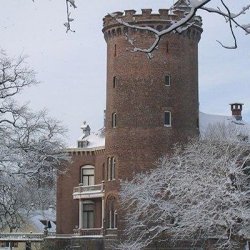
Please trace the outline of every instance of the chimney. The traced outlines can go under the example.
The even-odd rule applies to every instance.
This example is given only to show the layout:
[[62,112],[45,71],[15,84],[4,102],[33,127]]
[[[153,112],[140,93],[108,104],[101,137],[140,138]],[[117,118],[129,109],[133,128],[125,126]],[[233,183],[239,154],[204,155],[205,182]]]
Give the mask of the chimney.
[[241,111],[242,113],[242,108],[243,104],[241,103],[232,103],[231,105],[230,103],[232,114],[232,116],[237,120],[242,120],[242,116]]

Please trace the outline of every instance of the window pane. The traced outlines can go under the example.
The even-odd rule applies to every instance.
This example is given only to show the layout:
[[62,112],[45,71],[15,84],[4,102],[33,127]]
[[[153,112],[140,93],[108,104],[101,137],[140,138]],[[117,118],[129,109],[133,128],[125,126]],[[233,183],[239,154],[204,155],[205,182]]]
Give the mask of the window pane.
[[82,224],[84,228],[93,228],[94,226],[94,208],[93,204],[84,204],[83,207],[83,215],[82,220],[83,218],[83,222]]
[[88,221],[88,227],[90,228],[94,228],[94,213],[95,212],[92,211],[88,212],[88,218],[89,216]]
[[83,176],[84,175],[94,175],[94,169],[82,169]]
[[88,180],[88,176],[83,176],[82,178],[82,182],[84,186],[88,186],[89,185]]
[[83,212],[83,228],[88,228],[88,213],[87,212]]
[[94,176],[89,176],[89,185],[94,185],[95,184],[94,180]]

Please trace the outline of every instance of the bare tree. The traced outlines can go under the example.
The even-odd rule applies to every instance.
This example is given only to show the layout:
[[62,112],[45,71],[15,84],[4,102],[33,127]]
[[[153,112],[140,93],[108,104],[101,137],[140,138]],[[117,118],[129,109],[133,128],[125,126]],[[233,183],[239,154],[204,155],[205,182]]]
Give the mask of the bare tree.
[[[36,84],[35,73],[26,65],[25,58],[21,57],[16,59],[10,58],[3,52],[1,52],[0,59],[0,228],[9,227],[10,231],[18,228],[32,207],[36,198],[44,198],[48,188],[53,189],[56,173],[65,171],[65,163],[70,159],[64,150],[65,146],[64,142],[65,130],[58,120],[53,119],[48,116],[46,111],[32,112],[27,105],[19,106],[13,99],[20,91],[26,87]],[[36,197],[28,195],[31,190],[37,195]],[[46,200],[54,201],[52,197]],[[40,204],[35,204],[36,208]],[[39,188],[39,192],[35,191]]]
[[246,240],[250,227],[250,205],[249,201],[250,195],[250,144],[244,141],[230,141],[213,138],[190,141],[185,147],[177,146],[173,154],[160,160],[157,168],[148,173],[137,174],[132,181],[123,183],[120,198],[122,205],[127,212],[126,219],[125,240],[118,245],[117,249],[143,249],[154,242],[158,242],[170,240],[174,243],[184,240],[188,240],[194,243],[204,244],[211,239],[216,239],[216,249],[235,249]]
[[250,24],[248,23],[245,24],[240,22],[239,19],[242,15],[246,14],[250,7],[250,3],[245,6],[241,6],[241,9],[235,13],[230,9],[228,1],[224,0],[220,0],[220,5],[216,6],[217,1],[213,0],[178,0],[169,10],[173,12],[178,11],[178,20],[172,20],[166,28],[162,30],[158,30],[155,28],[147,26],[146,27],[134,24],[133,22],[127,22],[118,12],[110,14],[117,22],[130,28],[137,30],[145,30],[149,31],[149,35],[154,35],[155,39],[151,46],[147,48],[141,48],[136,45],[136,41],[132,38],[127,39],[129,43],[133,46],[133,52],[143,52],[148,54],[150,59],[152,51],[158,46],[161,37],[172,32],[177,33],[181,33],[186,30],[195,23],[196,15],[198,11],[203,11],[211,13],[211,14],[220,16],[224,18],[226,23],[227,23],[232,36],[233,41],[232,45],[226,45],[219,41],[222,47],[229,49],[233,49],[237,48],[237,40],[235,34],[235,30],[236,28],[240,29],[246,33],[246,34],[250,34]]
[[[14,123],[3,123],[0,127],[0,175],[2,176],[1,187],[2,195],[0,195],[3,199],[0,205],[0,210],[5,211],[0,216],[0,228],[14,224],[17,229],[23,218],[27,216],[27,211],[33,208],[43,208],[39,205],[45,206],[54,205],[55,202],[53,197],[49,197],[48,201],[54,204],[49,204],[37,203],[48,195],[48,187],[51,191],[55,184],[56,173],[65,171],[65,163],[68,162],[69,158],[64,149],[65,145],[63,141],[64,130],[58,121],[52,119],[47,116],[45,111],[33,113],[26,107],[18,108],[12,102],[13,108],[10,104],[9,110],[14,117]],[[33,196],[20,195],[26,187],[26,192],[33,191]]]
[[11,233],[21,227],[21,225],[25,223],[25,219],[28,215],[31,208],[30,203],[26,195],[28,191],[28,188],[23,186],[24,182],[18,178],[14,178],[2,173],[1,178],[0,176],[1,181],[0,188],[0,229],[6,229],[8,228]]
[[[12,58],[8,57],[4,51],[0,49],[0,125],[8,123],[14,125],[17,118],[15,114],[21,111],[19,110],[14,110],[14,105],[12,101],[10,101],[12,97],[19,93],[24,88],[38,83],[35,78],[35,72],[27,66],[25,61],[25,57]],[[18,108],[21,109],[23,108]]]
[[0,163],[1,171],[7,172],[11,174],[25,175],[27,177],[44,178],[44,175],[51,176],[53,171],[60,167],[60,163],[67,159],[67,157],[63,151],[65,145],[64,144],[62,138],[63,134],[65,131],[59,122],[48,117],[45,111],[34,113],[23,107],[20,109],[15,107],[9,111],[12,112],[13,110],[15,122],[14,125],[8,123],[0,127],[0,150],[1,148],[0,154],[1,158]]

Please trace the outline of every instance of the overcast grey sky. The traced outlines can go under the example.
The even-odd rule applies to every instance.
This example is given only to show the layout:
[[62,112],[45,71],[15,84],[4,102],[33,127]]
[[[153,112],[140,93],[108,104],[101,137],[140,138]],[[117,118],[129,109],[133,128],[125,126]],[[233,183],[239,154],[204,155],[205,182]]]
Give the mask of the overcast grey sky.
[[[0,17],[0,48],[4,49],[10,55],[29,55],[28,63],[37,73],[37,79],[42,82],[38,86],[27,89],[19,97],[20,103],[30,101],[30,106],[36,110],[45,108],[49,110],[50,115],[62,121],[69,130],[69,144],[73,146],[80,133],[80,125],[85,119],[94,131],[103,126],[103,111],[105,107],[106,61],[106,46],[102,32],[102,19],[107,13],[127,9],[134,9],[140,11],[141,8],[152,8],[154,12],[161,8],[168,8],[174,1],[152,0],[112,0],[104,1],[96,0],[88,1],[76,0],[78,8],[72,11],[72,15],[75,19],[72,25],[76,32],[66,34],[63,24],[66,19],[65,0],[35,0],[34,4],[32,0],[10,0],[1,2]],[[232,40],[227,26],[222,18],[216,18],[202,12],[198,12],[203,18],[204,30],[199,48],[199,73],[200,95],[200,111],[210,113],[230,115],[229,103],[238,101],[245,104],[243,115],[246,120],[250,121],[250,69],[250,36],[246,36],[243,32],[237,31],[239,49],[235,50],[226,50],[220,47],[216,40],[217,39],[229,45]],[[237,11],[247,0],[236,1],[228,0]],[[244,17],[246,23],[250,23],[250,14]]]

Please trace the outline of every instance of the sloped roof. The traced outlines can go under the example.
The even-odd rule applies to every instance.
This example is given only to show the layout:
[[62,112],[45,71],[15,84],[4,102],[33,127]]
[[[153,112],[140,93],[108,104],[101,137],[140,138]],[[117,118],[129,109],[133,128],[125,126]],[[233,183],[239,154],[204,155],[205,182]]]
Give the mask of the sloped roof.
[[235,117],[231,116],[208,114],[201,112],[199,114],[199,124],[200,132],[201,136],[204,136],[206,132],[210,129],[213,129],[213,126],[220,125],[231,129],[231,133],[232,131],[236,134],[234,136],[243,135],[250,137],[250,124],[243,120],[236,120]]

